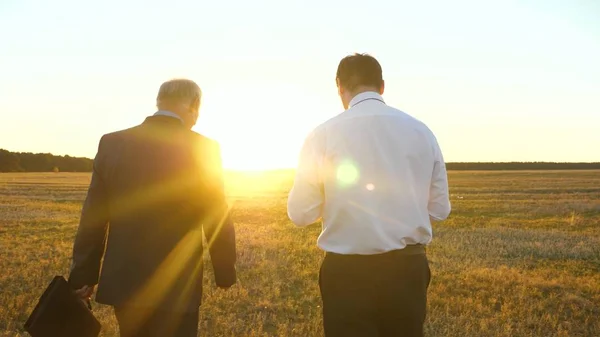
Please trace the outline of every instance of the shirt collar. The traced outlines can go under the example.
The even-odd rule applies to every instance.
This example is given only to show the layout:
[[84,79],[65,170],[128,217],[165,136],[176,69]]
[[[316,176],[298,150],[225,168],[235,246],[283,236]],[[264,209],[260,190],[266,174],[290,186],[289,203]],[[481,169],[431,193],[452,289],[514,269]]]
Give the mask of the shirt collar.
[[182,123],[184,122],[182,118],[178,115],[170,111],[166,110],[159,110],[153,115],[156,116],[166,116],[175,118],[179,119]]
[[362,101],[367,100],[377,100],[383,102],[381,103],[385,103],[382,96],[376,92],[372,91],[366,91],[368,92],[363,92],[358,94],[350,101],[349,106],[350,108],[354,106]]

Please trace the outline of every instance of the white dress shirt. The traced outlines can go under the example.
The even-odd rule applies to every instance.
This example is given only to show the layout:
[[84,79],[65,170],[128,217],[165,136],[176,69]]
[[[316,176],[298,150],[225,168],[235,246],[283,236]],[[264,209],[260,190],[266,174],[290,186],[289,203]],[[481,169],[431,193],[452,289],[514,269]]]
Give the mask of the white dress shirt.
[[443,157],[435,136],[423,123],[403,112],[385,104],[381,96],[374,92],[364,92],[353,98],[349,105],[349,109],[317,127],[306,139],[302,149],[293,187],[288,197],[288,216],[297,226],[306,226],[322,219],[323,230],[318,239],[318,246],[325,251],[343,254],[376,254],[404,248],[407,244],[429,244],[432,238],[432,228],[430,219],[443,220],[448,217],[451,209],[449,200],[447,174]]
[[183,123],[183,119],[178,115],[177,114],[167,110],[159,110],[152,116],[165,116],[172,117],[178,119]]

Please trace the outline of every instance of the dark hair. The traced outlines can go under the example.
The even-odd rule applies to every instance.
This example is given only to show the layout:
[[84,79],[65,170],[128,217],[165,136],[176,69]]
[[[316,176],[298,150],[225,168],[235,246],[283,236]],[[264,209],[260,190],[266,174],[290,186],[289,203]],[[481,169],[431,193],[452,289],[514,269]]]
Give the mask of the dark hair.
[[347,56],[341,60],[338,66],[336,77],[339,81],[341,86],[348,90],[352,91],[361,86],[366,86],[379,87],[383,84],[382,69],[378,61],[373,57],[367,54],[357,54]]

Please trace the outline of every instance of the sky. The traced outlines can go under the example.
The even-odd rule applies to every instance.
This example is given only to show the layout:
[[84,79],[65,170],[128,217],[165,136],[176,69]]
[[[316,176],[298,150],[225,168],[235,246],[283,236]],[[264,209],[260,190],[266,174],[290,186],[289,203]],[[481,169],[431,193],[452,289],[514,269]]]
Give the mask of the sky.
[[344,111],[335,87],[335,72],[340,59],[355,52],[368,53],[380,60],[386,85],[385,102],[425,122],[437,136],[447,162],[468,161],[600,161],[600,2],[595,0],[579,1],[411,1],[389,0],[370,1],[304,0],[208,1],[186,0],[156,1],[0,0],[0,148],[17,151],[93,157],[102,134],[137,125],[155,111],[155,96],[162,81],[183,77],[196,81],[203,90],[201,116],[194,130],[220,141],[226,169],[267,169],[295,167],[303,139],[315,126]]

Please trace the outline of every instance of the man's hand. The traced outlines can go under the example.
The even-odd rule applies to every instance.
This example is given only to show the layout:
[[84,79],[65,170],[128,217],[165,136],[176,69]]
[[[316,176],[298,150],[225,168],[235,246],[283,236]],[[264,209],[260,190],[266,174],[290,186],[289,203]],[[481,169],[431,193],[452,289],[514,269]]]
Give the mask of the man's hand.
[[220,292],[228,292],[232,291],[237,288],[236,286],[237,282],[230,285],[225,285],[217,286],[217,291]]
[[227,290],[234,286],[237,282],[237,280],[232,281],[234,282],[223,283],[221,284],[217,284],[217,288],[223,290]]
[[89,301],[94,291],[95,286],[87,286],[87,285],[79,289],[74,292],[79,296],[81,300],[86,301],[86,302]]

